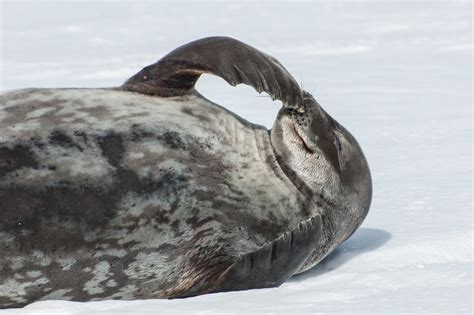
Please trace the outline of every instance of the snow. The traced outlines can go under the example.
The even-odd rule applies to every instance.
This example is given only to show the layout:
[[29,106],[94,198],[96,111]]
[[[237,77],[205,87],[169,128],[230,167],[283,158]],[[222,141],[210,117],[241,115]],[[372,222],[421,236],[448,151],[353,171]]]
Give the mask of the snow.
[[[139,1],[101,2],[2,2],[1,25],[1,90],[29,87],[83,87],[118,86],[128,77],[179,45],[198,38],[213,35],[227,35],[237,38],[278,58],[306,89],[312,93],[328,112],[355,135],[365,152],[373,175],[374,195],[371,211],[360,229],[328,258],[315,268],[290,280],[279,288],[215,294],[179,300],[117,301],[83,303],[59,301],[36,302],[21,309],[0,311],[1,315],[54,314],[313,314],[335,313],[368,314],[394,313],[441,314],[472,314],[472,288],[473,249],[472,228],[472,5],[470,1],[337,1],[304,2],[143,2]],[[233,88],[217,77],[204,76],[197,85],[202,94],[251,121],[271,127],[280,105],[244,86]]]

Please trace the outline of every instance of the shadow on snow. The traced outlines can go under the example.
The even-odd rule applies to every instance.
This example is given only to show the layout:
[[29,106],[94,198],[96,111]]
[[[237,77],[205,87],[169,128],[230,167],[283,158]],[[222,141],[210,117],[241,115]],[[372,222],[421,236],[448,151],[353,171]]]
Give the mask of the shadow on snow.
[[355,257],[366,252],[374,250],[382,246],[391,238],[391,234],[385,230],[369,228],[359,228],[349,239],[344,242],[335,250],[313,268],[301,274],[293,276],[288,282],[300,281],[317,276],[336,269]]

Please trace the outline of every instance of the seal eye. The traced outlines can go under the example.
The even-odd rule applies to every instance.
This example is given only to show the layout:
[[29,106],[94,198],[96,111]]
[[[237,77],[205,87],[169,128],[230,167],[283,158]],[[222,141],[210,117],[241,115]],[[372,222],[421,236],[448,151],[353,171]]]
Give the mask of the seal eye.
[[342,146],[340,141],[338,137],[336,137],[338,136],[334,134],[334,141],[336,146],[339,151],[342,151]]

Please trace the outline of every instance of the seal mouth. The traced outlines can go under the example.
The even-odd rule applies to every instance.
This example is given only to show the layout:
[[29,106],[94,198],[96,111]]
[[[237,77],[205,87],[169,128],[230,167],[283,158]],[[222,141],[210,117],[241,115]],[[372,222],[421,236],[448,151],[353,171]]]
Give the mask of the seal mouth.
[[292,119],[292,123],[291,127],[294,133],[308,152],[313,153],[315,152],[315,149],[311,146],[309,141],[308,141],[307,137],[303,131],[302,131],[300,126]]

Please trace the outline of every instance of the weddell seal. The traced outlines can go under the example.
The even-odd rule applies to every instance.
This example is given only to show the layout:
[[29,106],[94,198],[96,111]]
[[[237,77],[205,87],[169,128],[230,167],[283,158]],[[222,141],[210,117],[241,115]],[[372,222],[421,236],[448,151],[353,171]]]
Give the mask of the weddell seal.
[[[369,168],[360,147],[352,135],[325,112],[310,94],[301,90],[296,81],[277,60],[237,40],[224,37],[211,37],[192,42],[176,49],[156,63],[144,68],[118,88],[72,89],[26,89],[2,93],[0,110],[0,307],[19,307],[38,300],[57,299],[80,301],[119,299],[176,298],[216,292],[278,286],[293,275],[313,267],[356,230],[367,214],[372,194]],[[202,73],[210,73],[221,77],[232,85],[245,83],[282,101],[283,105],[271,130],[251,123],[202,97],[193,87]]]

